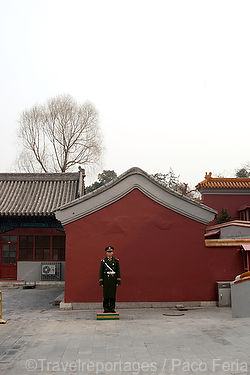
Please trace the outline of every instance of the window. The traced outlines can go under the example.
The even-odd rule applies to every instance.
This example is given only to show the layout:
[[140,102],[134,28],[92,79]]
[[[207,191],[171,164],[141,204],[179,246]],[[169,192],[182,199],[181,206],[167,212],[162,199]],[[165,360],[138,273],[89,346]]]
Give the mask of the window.
[[52,259],[54,260],[65,260],[65,236],[53,236]]
[[19,260],[33,260],[33,236],[20,236],[19,255]]
[[17,236],[2,236],[2,263],[7,264],[12,264],[16,263],[16,251],[17,245],[13,242],[17,242]]
[[50,236],[36,236],[35,239],[35,259],[38,260],[50,260]]
[[2,242],[17,242],[17,236],[9,236],[3,235],[2,238]]
[[245,206],[245,207],[237,211],[239,211],[240,220],[246,221],[250,221],[250,208],[249,206]]
[[[42,261],[47,260],[52,260],[65,261],[65,236],[36,236],[30,235],[10,236],[2,235],[2,263],[16,263],[16,260],[23,261],[29,261],[38,260]],[[18,249],[19,248],[19,254],[17,257]],[[19,241],[19,247],[18,245],[18,239]]]

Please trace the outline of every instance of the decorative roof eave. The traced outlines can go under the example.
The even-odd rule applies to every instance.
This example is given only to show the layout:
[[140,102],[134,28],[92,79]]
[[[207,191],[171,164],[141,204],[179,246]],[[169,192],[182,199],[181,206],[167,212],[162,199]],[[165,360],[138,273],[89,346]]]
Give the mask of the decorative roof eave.
[[29,212],[31,213],[27,212],[8,212],[6,213],[0,213],[0,217],[3,218],[12,218],[17,217],[21,218],[34,217],[50,217],[55,218],[55,213],[53,212]]
[[209,207],[206,206],[176,192],[164,186],[145,172],[139,168],[132,168],[104,186],[84,196],[55,209],[57,219],[61,221],[63,225],[67,224],[93,213],[119,200],[132,191],[132,190],[137,189],[154,201],[182,215],[199,222],[206,224],[206,225],[213,220],[217,212]]
[[206,247],[238,247],[245,244],[250,244],[250,238],[244,239],[240,238],[238,239],[205,239],[205,243]]
[[206,179],[202,181],[196,185],[196,189],[200,191],[202,194],[206,192],[210,194],[239,194],[239,190],[240,190],[240,194],[250,194],[250,178],[214,178],[212,177],[212,173],[210,172],[211,173],[206,173],[205,178]]
[[217,224],[207,227],[206,232],[209,233],[210,231],[214,231],[225,227],[232,226],[246,227],[250,227],[250,221],[237,220],[233,220],[223,223]]
[[249,189],[237,188],[232,189],[234,188],[229,189],[229,188],[224,189],[220,188],[205,188],[201,187],[197,189],[202,195],[208,194],[211,195],[250,195],[250,187]]

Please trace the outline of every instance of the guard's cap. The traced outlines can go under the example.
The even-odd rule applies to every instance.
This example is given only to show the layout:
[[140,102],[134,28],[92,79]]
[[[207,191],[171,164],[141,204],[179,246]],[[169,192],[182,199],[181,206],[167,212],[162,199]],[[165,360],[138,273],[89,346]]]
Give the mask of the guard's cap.
[[114,247],[110,246],[106,247],[105,250],[106,252],[110,252],[114,251]]

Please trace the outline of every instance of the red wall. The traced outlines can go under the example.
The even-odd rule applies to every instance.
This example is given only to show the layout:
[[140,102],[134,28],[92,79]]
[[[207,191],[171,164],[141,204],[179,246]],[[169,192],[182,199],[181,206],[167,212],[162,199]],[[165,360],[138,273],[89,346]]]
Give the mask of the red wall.
[[102,290],[98,282],[100,261],[105,255],[105,247],[111,245],[115,247],[114,255],[120,259],[122,285],[118,287],[117,296],[117,302],[209,301],[217,299],[215,281],[233,280],[236,275],[243,272],[243,265],[241,254],[234,248],[213,249],[205,247],[204,239],[205,225],[199,223],[174,212],[156,203],[135,189],[125,197],[105,208],[65,226],[66,232],[66,271],[65,302],[102,302]]
[[[205,205],[210,207],[218,211],[218,215],[216,216],[220,216],[222,208],[226,208],[228,212],[231,217],[231,220],[235,220],[239,219],[239,217],[238,208],[239,208],[247,204],[250,204],[250,195],[239,195],[207,194],[203,194],[202,198]],[[212,222],[215,223],[216,221]]]

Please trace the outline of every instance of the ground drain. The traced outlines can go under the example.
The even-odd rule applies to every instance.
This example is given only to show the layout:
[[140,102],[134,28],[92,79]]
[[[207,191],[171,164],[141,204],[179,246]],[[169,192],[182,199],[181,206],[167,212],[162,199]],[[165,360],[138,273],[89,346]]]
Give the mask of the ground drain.
[[189,310],[184,308],[180,308],[175,310],[170,310],[166,313],[163,313],[164,316],[181,316],[186,315],[182,312],[185,311]]
[[162,315],[167,316],[182,316],[186,314],[179,312],[168,312],[170,313],[165,313]]

